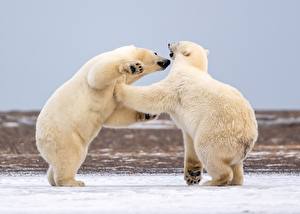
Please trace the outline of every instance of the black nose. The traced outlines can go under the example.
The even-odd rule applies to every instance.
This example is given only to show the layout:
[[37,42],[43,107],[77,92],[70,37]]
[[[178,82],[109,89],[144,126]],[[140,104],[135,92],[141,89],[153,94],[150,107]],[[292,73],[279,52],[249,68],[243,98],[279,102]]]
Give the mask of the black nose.
[[164,69],[167,68],[171,61],[167,59],[165,59],[165,60],[157,62],[158,65]]

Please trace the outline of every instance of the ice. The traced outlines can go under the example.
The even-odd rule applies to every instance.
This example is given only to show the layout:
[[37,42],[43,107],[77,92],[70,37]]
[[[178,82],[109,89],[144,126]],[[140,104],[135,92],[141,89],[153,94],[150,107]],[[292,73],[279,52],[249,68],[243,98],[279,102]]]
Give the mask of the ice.
[[173,121],[169,120],[151,120],[153,121],[149,121],[135,124],[129,126],[129,128],[136,129],[175,129],[176,127],[176,126]]
[[[0,213],[111,213],[242,213],[300,213],[300,175],[272,174],[246,174],[245,186],[219,187],[187,186],[183,180],[183,175],[82,175],[77,177],[86,182],[87,187],[81,188],[58,188],[49,186],[44,175],[17,175],[13,176],[5,175],[0,175]],[[209,179],[205,175],[204,180]]]
[[22,117],[19,119],[18,120],[19,123],[22,124],[32,126],[34,126],[36,122],[36,117],[34,116],[30,116],[32,117]]
[[19,125],[19,123],[15,122],[6,122],[2,124],[3,127],[12,128],[20,126]]
[[[279,117],[275,115],[269,114],[265,114],[257,113],[256,116],[259,125],[262,126],[280,126],[299,125],[300,123],[300,117]],[[172,120],[166,119],[156,119],[158,120],[153,120],[134,124],[129,126],[129,128],[136,129],[176,129],[176,125],[175,124]],[[11,128],[20,126],[21,125],[34,126],[36,122],[37,116],[24,116],[6,115],[4,122],[0,117],[0,125],[2,121],[2,126]]]
[[279,125],[283,126],[283,125],[287,126],[292,125],[299,125],[300,123],[300,117],[291,117],[289,118],[279,118],[271,120],[267,119],[269,120],[258,120],[258,124],[262,126],[272,126]]

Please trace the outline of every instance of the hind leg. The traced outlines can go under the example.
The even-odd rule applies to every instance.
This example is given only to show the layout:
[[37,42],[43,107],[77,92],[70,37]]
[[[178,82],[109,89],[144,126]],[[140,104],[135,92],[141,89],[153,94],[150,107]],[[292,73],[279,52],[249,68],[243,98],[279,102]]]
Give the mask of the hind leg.
[[65,148],[61,148],[58,153],[57,151],[55,164],[52,164],[53,174],[54,172],[54,178],[56,186],[77,187],[85,186],[84,182],[75,179],[75,176],[77,172],[85,158],[87,153],[87,148],[81,145],[83,144],[79,143],[77,144],[73,144],[72,147]]
[[187,184],[190,185],[197,184],[201,181],[202,175],[202,164],[197,156],[196,152],[195,151],[194,144],[192,139],[188,134],[183,131],[183,136],[185,149],[184,166],[184,180],[185,178]]
[[230,184],[231,185],[242,185],[244,181],[243,168],[243,164],[241,161],[241,163],[231,166],[232,168],[233,174],[233,178]]
[[47,172],[47,175],[48,181],[51,186],[56,186],[56,184],[54,178],[53,170],[50,164]]
[[58,163],[58,166],[54,166],[53,169],[54,175],[54,179],[56,186],[74,187],[78,187],[85,186],[84,182],[80,181],[75,179],[75,176],[81,164],[81,161],[78,160],[76,161],[73,160],[72,164],[71,162],[68,163],[65,161]]
[[75,177],[76,174],[78,169],[77,167],[68,167],[68,169],[64,170],[54,168],[54,178],[56,185],[56,186],[73,187],[80,187],[85,186],[84,182],[79,180],[76,180]]
[[228,164],[221,160],[215,157],[211,157],[211,159],[209,159],[207,165],[206,164],[206,169],[208,173],[212,178],[212,180],[205,182],[204,185],[211,186],[222,186],[229,185],[231,182],[233,178],[233,173],[232,169],[229,164]]

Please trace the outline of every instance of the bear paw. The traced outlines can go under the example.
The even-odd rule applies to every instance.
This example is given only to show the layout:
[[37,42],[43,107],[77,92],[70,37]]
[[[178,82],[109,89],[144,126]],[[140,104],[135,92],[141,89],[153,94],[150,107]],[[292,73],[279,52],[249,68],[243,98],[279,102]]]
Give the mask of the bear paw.
[[86,184],[82,181],[77,180],[73,179],[69,179],[71,180],[57,181],[56,184],[57,182],[57,186],[66,187],[84,187],[85,185]]
[[200,169],[189,169],[185,174],[185,175],[184,179],[185,177],[186,182],[188,185],[199,184],[201,180],[202,176],[201,175],[202,173]]
[[147,114],[143,113],[138,113],[137,120],[140,121],[146,121],[153,120],[157,118],[157,115],[148,114],[146,113]]
[[131,62],[125,63],[125,66],[124,64],[122,69],[120,69],[121,74],[122,73],[137,74],[139,74],[143,73],[144,69],[143,64],[140,62],[138,62],[134,61],[136,62]]

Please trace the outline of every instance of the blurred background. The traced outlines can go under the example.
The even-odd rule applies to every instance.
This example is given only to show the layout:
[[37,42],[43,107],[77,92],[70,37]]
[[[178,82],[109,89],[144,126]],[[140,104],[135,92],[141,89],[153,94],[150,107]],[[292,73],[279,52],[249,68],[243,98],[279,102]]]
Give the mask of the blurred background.
[[[120,1],[115,0],[105,1],[89,0],[85,1],[57,0],[46,1],[32,0],[21,1],[17,0],[0,0],[0,110],[39,110],[55,89],[68,79],[90,58],[100,53],[122,46],[130,44],[151,49],[164,56],[168,56],[167,43],[171,41],[190,40],[202,45],[210,50],[209,61],[209,72],[216,78],[237,87],[250,101],[256,109],[299,109],[300,103],[300,67],[299,63],[300,35],[299,21],[300,17],[300,1],[291,1],[268,0],[262,1],[256,0],[246,1],[234,0],[220,1],[216,0],[204,1],[195,0],[181,1],[161,1],[157,0],[145,1],[132,0]],[[136,84],[147,85],[163,79],[170,69],[143,78]]]

